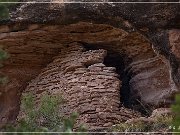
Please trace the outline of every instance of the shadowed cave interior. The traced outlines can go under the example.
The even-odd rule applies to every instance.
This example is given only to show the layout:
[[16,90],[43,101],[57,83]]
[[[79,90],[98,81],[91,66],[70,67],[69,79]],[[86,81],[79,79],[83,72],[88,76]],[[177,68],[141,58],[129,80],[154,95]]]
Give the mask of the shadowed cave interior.
[[140,97],[135,98],[137,99],[133,99],[132,100],[131,95],[132,97],[131,92],[129,81],[131,80],[131,73],[128,73],[128,70],[126,70],[125,63],[127,59],[129,63],[132,60],[129,60],[127,56],[125,54],[121,54],[121,53],[110,50],[108,50],[105,46],[101,45],[90,44],[82,42],[81,43],[86,49],[87,50],[92,50],[103,49],[107,50],[107,55],[104,60],[104,64],[108,67],[115,67],[116,69],[116,73],[119,74],[119,80],[121,80],[120,97],[120,106],[124,106],[125,107],[139,112],[144,116],[150,116],[152,112],[149,106],[147,105],[143,105],[141,102],[141,101]]

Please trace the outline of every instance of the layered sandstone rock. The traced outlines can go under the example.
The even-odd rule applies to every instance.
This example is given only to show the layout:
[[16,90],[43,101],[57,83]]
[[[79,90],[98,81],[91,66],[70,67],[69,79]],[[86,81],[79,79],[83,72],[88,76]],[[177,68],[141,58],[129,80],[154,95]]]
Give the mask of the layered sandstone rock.
[[130,84],[131,98],[136,100],[136,99],[143,103],[144,104],[148,103],[152,105],[156,105],[159,106],[162,104],[168,104],[168,101],[163,99],[166,99],[178,89],[174,88],[175,84],[170,82],[172,81],[171,80],[169,68],[166,64],[161,57],[157,56],[156,57],[150,58],[146,60],[142,61],[135,62],[131,63],[127,69],[128,70],[128,74],[130,74],[132,78],[129,82]]
[[[175,75],[171,77],[174,78],[172,79],[177,80],[174,82],[177,82],[176,85],[178,88],[180,85],[180,81],[178,79],[180,76],[180,69],[179,65],[180,61],[180,47],[179,49],[180,41],[180,30],[178,29],[173,29],[169,31],[169,35],[170,49],[171,56],[174,58],[173,62],[171,63],[172,65],[174,61],[174,67],[171,72],[173,72],[171,73]],[[178,90],[175,92],[179,92],[179,88]]]
[[[112,1],[108,0],[100,0],[96,1],[82,0],[76,1],[80,3],[73,3],[73,0],[47,0],[51,3],[24,3],[18,6],[12,10],[11,14],[11,18],[9,23],[41,23],[66,24],[64,25],[76,23],[82,21],[96,23],[104,24],[108,24],[117,28],[123,29],[129,31],[136,31],[140,33],[148,38],[152,44],[156,53],[162,55],[168,60],[171,72],[172,79],[175,83],[178,90],[180,89],[180,84],[179,86],[180,78],[180,73],[178,72],[179,66],[179,60],[171,54],[170,47],[168,36],[168,29],[179,29],[180,20],[180,7],[177,0],[164,2],[163,0],[155,0],[156,3],[128,3],[123,2],[132,2],[135,0],[127,0],[117,4],[116,2],[121,2],[123,1],[115,0]],[[138,0],[138,2],[142,2],[142,0]],[[25,2],[27,0],[21,0]]]
[[[1,113],[0,117],[3,122],[15,119],[19,110],[20,98],[21,93],[33,78],[38,78],[39,74],[44,72],[40,70],[45,68],[48,63],[53,63],[52,61],[54,56],[58,56],[58,59],[61,59],[61,55],[58,55],[62,49],[68,51],[69,44],[73,42],[80,42],[86,48],[92,48],[96,50],[100,49],[104,49],[111,54],[118,54],[124,62],[119,64],[120,61],[116,61],[116,57],[110,60],[107,64],[113,67],[120,68],[119,74],[123,74],[130,77],[130,81],[126,84],[130,87],[131,93],[127,90],[123,89],[129,95],[118,95],[126,97],[130,95],[130,99],[135,100],[138,98],[144,105],[149,104],[156,106],[163,102],[164,104],[169,103],[168,96],[175,90],[174,84],[170,76],[168,63],[161,55],[157,56],[147,39],[139,33],[135,31],[131,32],[116,28],[108,25],[87,23],[81,22],[82,23],[73,24],[66,26],[61,25],[35,24],[25,24],[3,25],[0,30],[2,32],[0,35],[0,44],[2,44],[5,50],[9,52],[11,56],[4,64],[5,66],[0,70],[9,77],[10,82],[1,88],[1,103],[0,101]],[[102,60],[88,64],[92,65],[92,69],[99,69],[98,65],[93,65],[95,63],[102,63]],[[108,68],[106,72],[102,70],[102,74],[117,74],[117,71],[109,71]],[[78,66],[82,67],[83,72],[90,70],[80,64]],[[76,55],[81,55],[81,48],[76,53]],[[70,68],[61,70],[64,72],[69,72]],[[74,55],[68,57],[69,60],[74,59]],[[86,51],[87,55],[92,55],[90,51]],[[53,87],[51,83],[47,83],[48,87]],[[53,68],[59,68],[55,64]],[[51,74],[47,72],[47,76],[51,76]],[[83,55],[84,59],[86,59],[86,55]],[[70,75],[75,75],[73,71]],[[124,81],[123,76],[120,81]],[[122,65],[124,68],[118,67]],[[91,82],[91,80],[87,80],[87,82]],[[100,82],[96,82],[98,86]],[[77,83],[77,87],[81,84]],[[85,121],[83,117],[81,121]],[[115,59],[115,64],[112,64]],[[131,117],[131,112],[128,116]],[[119,87],[117,91],[116,92],[121,89]],[[76,90],[75,86],[72,87]],[[89,75],[91,75],[90,71]],[[14,98],[14,100],[10,99]]]
[[170,30],[169,33],[169,38],[171,50],[174,55],[179,59],[180,59],[180,45],[179,47],[180,43],[180,30],[178,29],[172,29],[174,30]]
[[[179,52],[179,24],[180,8],[179,4],[161,3],[155,4],[123,3],[119,4],[111,3],[102,3],[110,0],[99,0],[100,3],[83,3],[89,0],[78,0],[82,3],[70,4],[64,2],[73,2],[70,0],[52,0],[48,2],[59,2],[57,3],[25,3],[17,5],[11,12],[11,16],[10,21],[0,23],[0,43],[4,48],[11,55],[10,59],[5,62],[1,72],[9,77],[9,83],[0,87],[0,124],[15,120],[19,110],[20,98],[22,91],[27,92],[34,92],[37,103],[45,91],[51,94],[62,93],[68,101],[61,111],[68,115],[68,112],[77,111],[81,114],[78,123],[86,123],[92,130],[95,126],[100,128],[108,127],[115,123],[134,117],[131,111],[121,107],[120,99],[125,98],[132,103],[138,100],[143,106],[150,105],[154,107],[163,106],[171,103],[170,98],[180,89]],[[109,60],[106,64],[112,66],[108,67],[103,64],[106,52],[110,53],[122,58],[116,58]],[[80,42],[86,48],[91,48],[95,50],[86,50],[78,45],[69,44],[75,42]],[[118,63],[118,59],[122,59],[121,63]],[[124,90],[124,81],[127,86]],[[116,67],[117,71],[112,68]],[[130,0],[125,1],[130,3]],[[121,75],[120,79],[118,74]],[[142,2],[142,0],[137,1]]]

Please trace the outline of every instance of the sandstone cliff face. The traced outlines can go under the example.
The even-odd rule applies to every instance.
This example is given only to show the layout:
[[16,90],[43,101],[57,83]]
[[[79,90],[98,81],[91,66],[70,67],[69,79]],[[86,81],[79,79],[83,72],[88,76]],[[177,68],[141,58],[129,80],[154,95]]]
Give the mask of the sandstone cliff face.
[[[99,73],[94,75],[95,79],[102,70],[102,76],[104,76],[99,83],[96,79],[92,84],[102,87],[106,91],[104,96],[97,87],[96,93],[104,98],[107,93],[115,94],[116,99],[115,103],[117,108],[111,112],[114,113],[118,110],[118,102],[120,106],[120,97],[125,98],[130,96],[129,102],[136,102],[136,99],[140,99],[143,104],[159,105],[160,102],[164,101],[165,96],[169,96],[172,91],[170,83],[169,71],[168,67],[161,57],[155,54],[148,41],[136,32],[129,33],[125,31],[106,25],[97,25],[86,23],[78,23],[78,24],[67,26],[32,25],[28,26],[26,30],[15,32],[10,32],[8,31],[1,34],[1,43],[4,47],[11,55],[10,59],[5,62],[5,66],[0,70],[5,74],[9,76],[10,81],[2,90],[1,101],[2,107],[1,119],[5,122],[14,119],[17,115],[18,111],[21,92],[24,90],[30,80],[37,78],[26,88],[25,92],[36,90],[39,96],[42,91],[50,91],[50,93],[59,92],[63,91],[64,87],[70,85],[68,89],[75,90],[72,92],[76,93],[77,88],[81,86],[80,80],[72,86],[68,81],[61,81],[64,80],[68,80],[68,75],[60,75],[60,79],[55,81],[60,82],[59,87],[58,87],[50,82],[55,82],[51,78],[51,74],[57,75],[66,72],[71,76],[82,78],[82,77],[73,72],[68,73],[68,70],[76,70],[76,68],[80,68],[80,74],[89,70],[86,66],[89,66],[93,69],[98,71]],[[104,51],[92,54],[90,50],[86,52],[87,56],[82,54],[81,47],[77,48],[76,45],[70,43],[75,41],[81,42],[81,46],[86,48],[105,49],[111,54],[120,54],[124,62],[122,64],[115,56],[114,60],[109,58],[107,64],[118,68],[118,70],[122,69],[122,71],[117,71],[121,77],[124,72],[125,76],[131,76],[128,84],[130,87],[130,94],[128,89],[123,89],[120,96],[121,87],[119,78],[116,71],[111,71],[103,72],[102,67],[90,66],[97,63],[103,63],[103,58],[107,59]],[[116,114],[116,121],[126,120],[129,119],[123,116],[123,110]],[[50,70],[47,68],[42,71],[43,68],[54,59],[54,56],[58,56],[56,61],[59,63],[53,62],[48,66]],[[118,79],[112,80],[111,83],[106,80],[109,76],[108,74],[118,77]],[[67,61],[64,67],[60,71],[57,69],[61,64],[62,68],[64,63],[57,59],[64,59]],[[68,106],[72,105],[75,100],[82,101],[74,95],[71,103],[69,102]],[[75,46],[74,54],[71,55],[68,46],[73,49]],[[102,107],[99,98],[99,107],[94,107],[95,110]],[[78,109],[78,106],[66,112],[71,112]],[[48,85],[47,89],[41,84],[41,81]],[[85,80],[85,83],[91,84],[91,80]],[[109,125],[115,124],[115,121],[110,121]],[[71,97],[70,95],[65,97],[66,100]],[[103,127],[103,121],[98,125]],[[117,66],[124,64],[124,68]],[[161,83],[161,82],[167,82],[159,85],[157,82]],[[109,87],[111,92],[108,92],[107,86]],[[66,59],[63,52],[67,53]],[[84,123],[84,118],[86,115],[81,118]],[[89,54],[90,58],[86,58]],[[113,88],[117,81],[117,85]],[[114,86],[110,86],[112,82]],[[77,92],[81,95],[81,91]],[[34,87],[30,88],[31,84]],[[134,117],[129,114],[129,117]],[[124,78],[120,77],[122,81]],[[46,73],[44,77],[43,73]],[[162,79],[158,79],[159,76]],[[89,85],[85,84],[83,85],[87,86]],[[11,100],[13,97],[15,100]],[[17,113],[13,113],[15,110]],[[95,115],[96,118],[99,115]],[[113,97],[108,100],[115,98]],[[91,72],[89,74],[91,77]]]
[[[180,60],[179,57],[179,47],[178,47],[180,44],[180,34],[179,29],[171,29],[173,30],[169,30],[169,36],[170,48],[170,52],[171,52],[173,57],[176,59],[174,64],[175,66],[174,70],[175,69],[176,70],[171,71],[173,72],[171,73],[176,75],[172,76],[174,80],[178,80],[176,79],[179,78],[179,69],[180,71],[179,67],[178,69]],[[179,87],[180,82],[179,84],[178,82],[177,86]],[[171,64],[173,64],[172,62]]]
[[[0,118],[1,124],[15,120],[19,112],[20,101],[22,92],[34,92],[36,102],[46,92],[51,94],[62,93],[68,102],[61,111],[67,115],[76,110],[80,115],[77,123],[85,123],[92,129],[95,127],[104,128],[109,127],[113,124],[130,119],[139,115],[123,107],[123,105],[136,109],[140,107],[139,102],[145,106],[147,105],[153,108],[164,107],[171,103],[171,98],[173,94],[179,91],[179,37],[180,33],[178,29],[179,6],[172,4],[145,5],[150,11],[142,12],[142,5],[112,4],[59,4],[25,4],[19,5],[16,10],[12,12],[12,16],[11,21],[6,24],[1,23],[0,30],[0,43],[6,51],[10,53],[11,57],[5,62],[1,72],[9,77],[9,83],[0,87]],[[163,15],[161,9],[167,12]],[[168,28],[172,30],[166,30]]]
[[[115,27],[126,29],[130,29],[131,30],[136,29],[145,35],[153,44],[155,50],[160,54],[164,56],[169,60],[171,64],[170,66],[173,80],[176,84],[176,86],[180,87],[179,84],[180,80],[178,69],[179,69],[178,62],[176,58],[169,50],[170,45],[169,44],[167,34],[168,34],[167,29],[179,28],[179,24],[180,24],[179,20],[180,8],[178,4],[167,3],[163,4],[141,4],[135,3],[131,4],[125,3],[120,4],[108,3],[83,3],[84,2],[90,2],[87,0],[79,0],[81,3],[73,4],[68,4],[64,2],[72,2],[72,0],[66,1],[62,0],[61,3],[43,4],[28,4],[24,4],[20,6],[12,13],[12,21],[22,21],[43,22],[52,22],[60,24],[67,24],[82,21],[97,23],[102,23],[109,24]],[[110,0],[101,0],[98,2],[107,2]],[[58,2],[53,0],[50,2]],[[118,0],[114,0],[114,2],[118,2]],[[130,2],[130,0],[126,0],[126,2]],[[178,2],[178,0],[174,0],[174,2]],[[143,1],[139,0],[141,2]]]

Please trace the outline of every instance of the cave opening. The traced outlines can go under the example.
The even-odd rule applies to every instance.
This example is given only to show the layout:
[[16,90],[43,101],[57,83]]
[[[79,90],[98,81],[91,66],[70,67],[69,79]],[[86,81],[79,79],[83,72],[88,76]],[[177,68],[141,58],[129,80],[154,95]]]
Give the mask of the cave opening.
[[119,74],[119,80],[121,80],[122,85],[121,83],[120,94],[120,99],[121,105],[122,105],[127,108],[137,111],[141,113],[141,115],[145,116],[149,116],[151,115],[151,111],[148,105],[144,105],[141,101],[141,99],[140,97],[132,98],[133,97],[130,86],[130,81],[132,77],[131,73],[128,73],[128,69],[127,71],[125,65],[126,60],[125,60],[127,56],[121,54],[117,52],[113,52],[109,51],[108,50],[107,55],[104,60],[104,64],[109,67],[115,67],[116,69],[116,73]]
[[124,59],[126,56],[114,51],[108,50],[107,49],[105,46],[101,45],[95,45],[84,43],[82,43],[86,49],[87,50],[92,50],[103,49],[107,50],[107,55],[104,60],[104,64],[108,67],[114,67],[116,68],[116,72],[119,76],[118,78],[121,82],[120,95],[120,99],[121,105],[119,106],[123,106],[122,105],[127,108],[131,108],[132,104],[131,106],[130,95],[130,89],[129,82],[131,78],[131,77],[125,70],[125,62],[124,64],[125,60]]
[[148,106],[142,104],[141,101],[140,97],[138,97],[135,99],[131,98],[133,97],[130,86],[130,81],[132,77],[131,73],[128,72],[128,70],[126,70],[126,63],[131,61],[131,59],[130,61],[126,55],[119,52],[114,51],[110,50],[105,46],[107,45],[97,44],[90,44],[82,42],[81,42],[86,50],[92,50],[103,49],[107,50],[107,55],[104,60],[104,64],[108,67],[115,67],[116,69],[116,73],[120,76],[117,78],[121,81],[120,96],[120,107],[123,106],[126,108],[132,109],[132,110],[140,112],[143,116],[148,116],[152,113],[151,112]]
[[119,80],[121,80],[122,85],[121,83],[120,94],[120,100],[121,104],[125,107],[130,108],[131,104],[130,99],[130,88],[129,83],[131,76],[126,73],[125,70],[125,66],[123,56],[118,53],[112,52],[107,52],[107,55],[104,60],[104,64],[109,67],[115,67],[116,69],[116,73],[119,74]]

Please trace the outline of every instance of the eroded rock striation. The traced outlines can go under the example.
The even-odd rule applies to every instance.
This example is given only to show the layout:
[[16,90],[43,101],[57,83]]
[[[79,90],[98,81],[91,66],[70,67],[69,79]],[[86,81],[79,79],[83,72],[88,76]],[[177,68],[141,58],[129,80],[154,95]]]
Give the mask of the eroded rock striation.
[[50,3],[26,3],[18,5],[12,10],[10,22],[0,22],[0,43],[3,47],[11,56],[8,60],[4,62],[4,67],[0,69],[3,74],[7,75],[9,79],[9,83],[0,86],[0,124],[2,125],[10,121],[14,121],[19,113],[20,107],[20,101],[22,92],[33,92],[37,102],[42,95],[47,92],[51,94],[62,93],[68,102],[61,110],[66,115],[74,111],[80,112],[80,116],[77,123],[86,123],[90,129],[99,128],[106,128],[121,121],[123,122],[139,115],[122,106],[130,107],[135,109],[146,105],[152,108],[165,107],[172,103],[172,98],[175,93],[179,92],[179,61],[179,39],[180,35],[179,28],[179,11],[180,9],[178,4],[143,4],[132,4],[126,3],[122,4],[108,3],[83,3],[69,4],[64,1],[56,1],[61,3],[53,3],[54,1]]
[[[85,21],[97,23],[104,23],[109,24],[116,27],[121,27],[131,29],[137,29],[149,38],[153,44],[155,50],[160,54],[165,56],[172,64],[171,70],[172,74],[172,78],[179,88],[179,73],[176,72],[179,68],[176,58],[169,50],[170,45],[169,45],[167,37],[167,33],[166,29],[179,28],[179,14],[180,9],[179,5],[174,3],[152,4],[145,4],[131,3],[133,4],[125,3],[120,4],[108,3],[102,3],[105,2],[109,2],[109,0],[99,0],[100,3],[85,3],[89,0],[82,0],[78,1],[79,3],[69,4],[64,2],[74,2],[71,0],[66,1],[50,1],[53,2],[60,2],[62,3],[46,4],[42,6],[42,4],[24,4],[18,8],[12,14],[12,21],[25,21],[30,20],[33,22],[53,22],[61,24],[76,23],[74,22]],[[113,2],[118,2],[118,0],[114,0]],[[178,2],[178,0],[174,0],[173,2]],[[132,2],[129,0],[125,1],[128,2]],[[140,3],[143,0],[139,0]],[[28,10],[32,8],[33,6],[32,10]],[[38,8],[41,7],[41,9]]]

